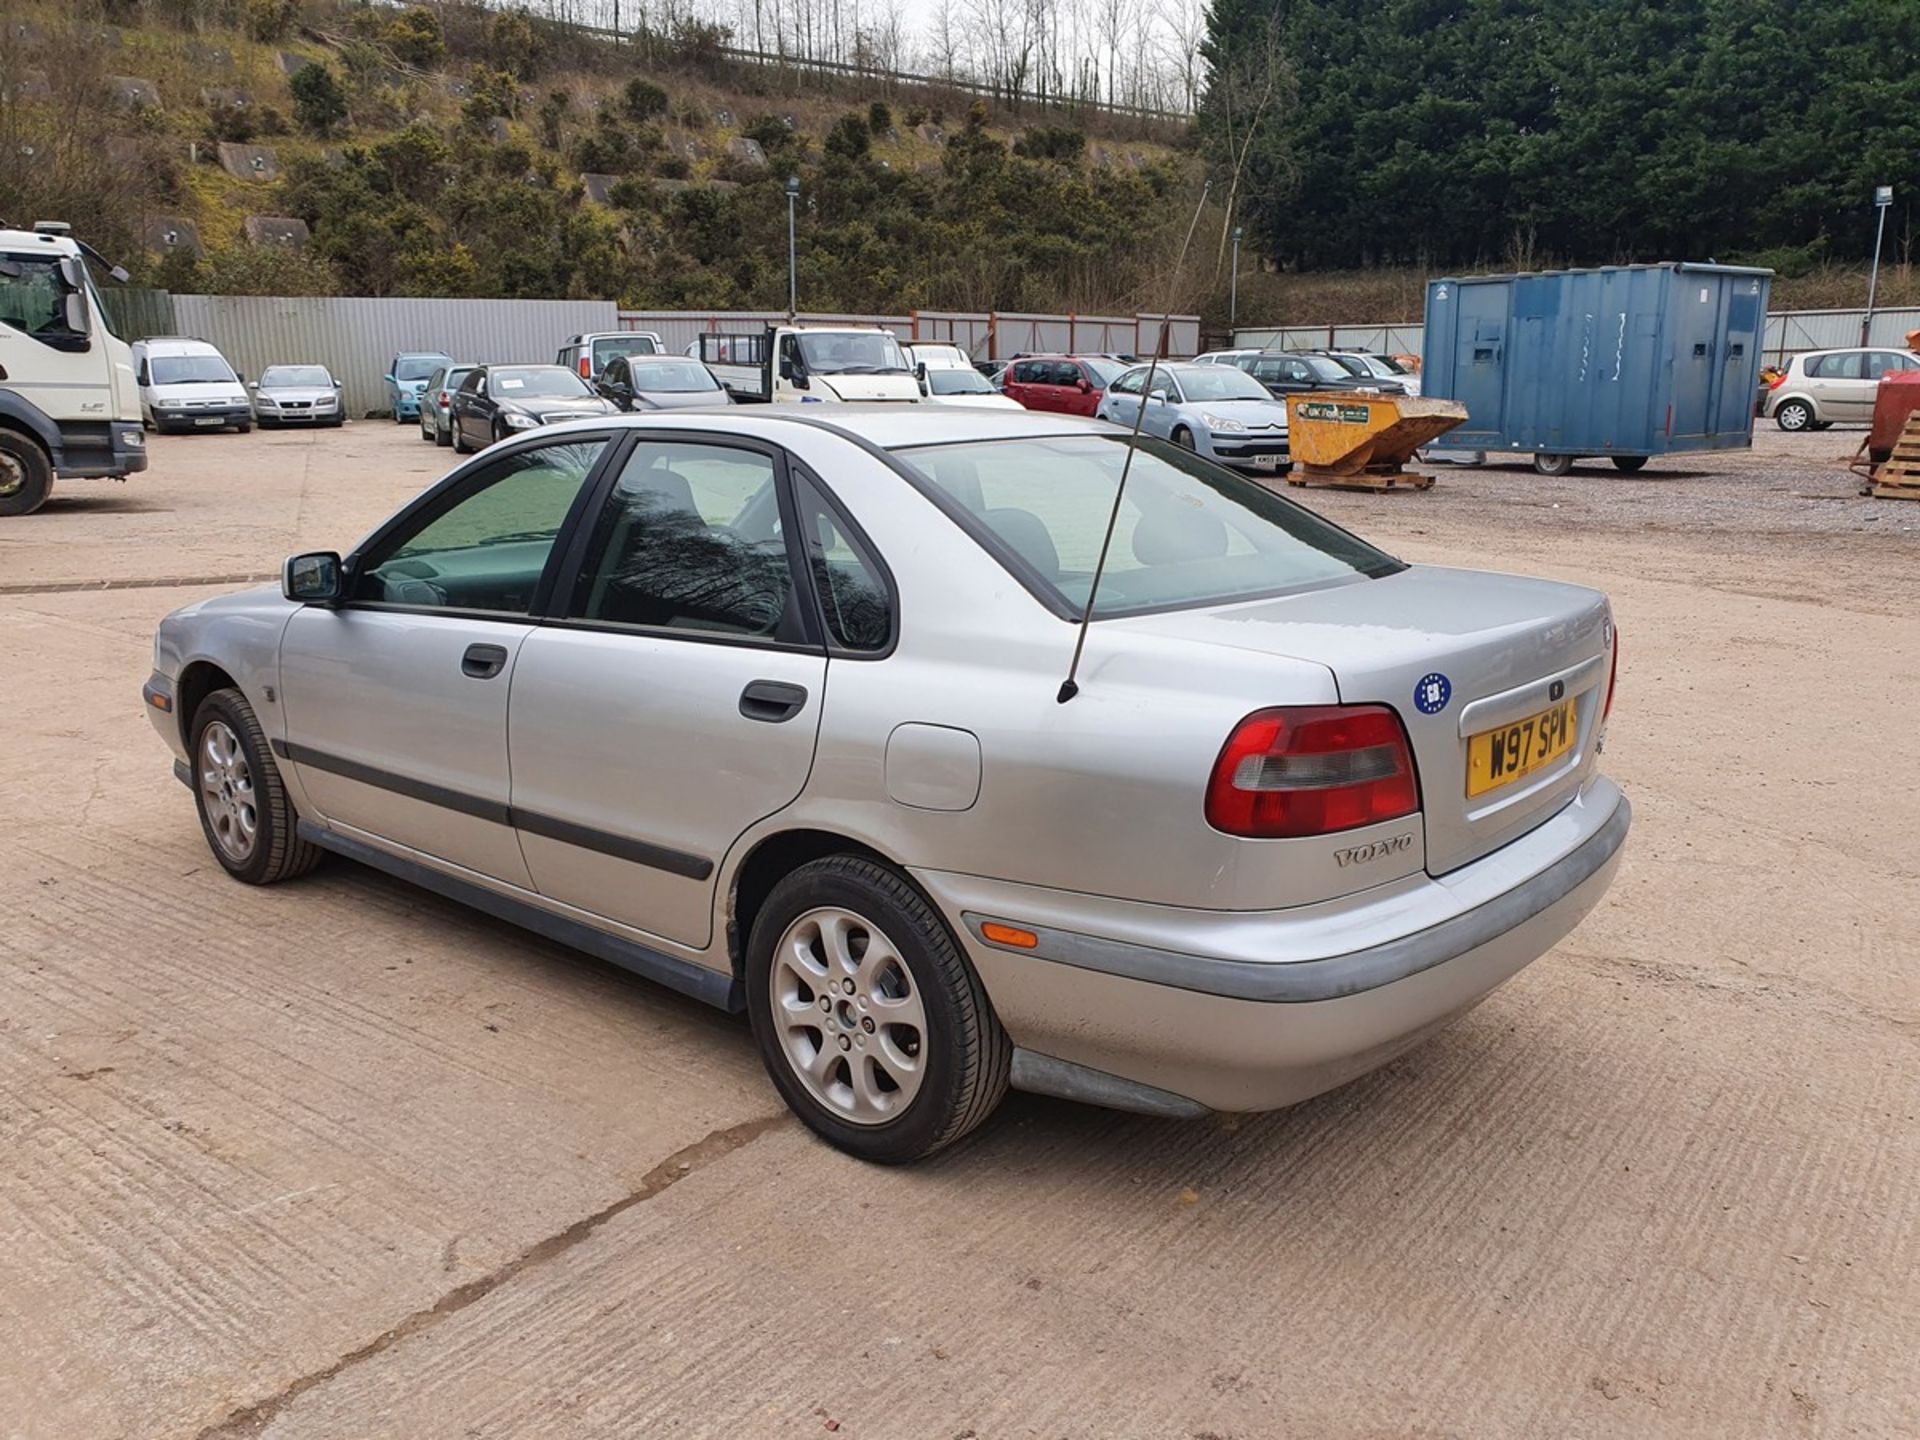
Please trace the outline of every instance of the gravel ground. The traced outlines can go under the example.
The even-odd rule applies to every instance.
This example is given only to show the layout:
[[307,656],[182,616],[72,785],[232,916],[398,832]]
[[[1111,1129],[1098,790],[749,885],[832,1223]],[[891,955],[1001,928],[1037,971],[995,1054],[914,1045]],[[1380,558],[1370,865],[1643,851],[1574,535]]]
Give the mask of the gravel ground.
[[215,866],[138,701],[158,617],[308,547],[345,546],[449,463],[407,428],[362,422],[339,433],[161,438],[151,471],[125,486],[76,481],[36,518],[0,524],[0,670],[8,702],[0,803],[9,884],[0,932],[0,1424],[6,1437],[853,1437],[1914,1436],[1920,1412],[1920,812],[1912,740],[1920,699],[1920,506],[1859,499],[1839,464],[1858,434],[1758,435],[1755,451],[1639,474],[1448,468],[1425,494],[1289,492],[1414,560],[1547,572],[1611,591],[1625,644],[1606,765],[1634,798],[1637,823],[1614,891],[1576,933],[1458,1024],[1375,1075],[1283,1114],[1171,1124],[1016,1096],[976,1140],[920,1168],[882,1172],[839,1157],[786,1119],[742,1026],[647,984],[342,862],[270,891],[235,886]]

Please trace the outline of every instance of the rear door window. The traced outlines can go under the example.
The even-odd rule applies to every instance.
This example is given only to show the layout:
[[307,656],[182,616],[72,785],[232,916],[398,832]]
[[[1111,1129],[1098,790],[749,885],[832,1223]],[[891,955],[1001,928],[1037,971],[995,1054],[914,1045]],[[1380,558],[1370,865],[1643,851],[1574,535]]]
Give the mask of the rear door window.
[[814,484],[802,477],[795,486],[800,525],[826,630],[836,649],[856,654],[870,654],[890,649],[894,631],[894,603],[886,573],[868,543]]

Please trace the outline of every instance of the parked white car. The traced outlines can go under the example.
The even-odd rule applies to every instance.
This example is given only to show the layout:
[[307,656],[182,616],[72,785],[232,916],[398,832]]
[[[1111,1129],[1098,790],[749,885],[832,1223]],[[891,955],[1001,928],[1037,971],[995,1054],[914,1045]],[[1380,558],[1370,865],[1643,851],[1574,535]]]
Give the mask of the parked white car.
[[928,367],[921,376],[925,402],[931,404],[988,409],[1019,410],[1025,408],[998,390],[972,366],[959,367]]
[[1785,371],[1764,394],[1763,415],[1774,420],[1780,429],[1791,432],[1825,429],[1838,422],[1870,422],[1881,376],[1920,368],[1920,353],[1886,348],[1850,347],[1807,352],[1794,356]]
[[338,428],[344,421],[340,382],[322,365],[293,364],[270,366],[263,370],[257,382],[251,384],[256,422],[264,429],[285,425],[323,425]]
[[136,342],[132,348],[142,421],[160,432],[232,427],[244,434],[252,428],[253,408],[242,378],[215,346],[196,338],[160,337]]

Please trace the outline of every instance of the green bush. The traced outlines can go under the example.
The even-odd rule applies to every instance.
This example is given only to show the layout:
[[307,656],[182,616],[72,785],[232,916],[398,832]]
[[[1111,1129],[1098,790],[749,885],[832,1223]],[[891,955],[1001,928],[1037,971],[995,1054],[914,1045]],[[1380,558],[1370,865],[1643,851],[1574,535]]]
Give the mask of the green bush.
[[246,0],[246,30],[251,39],[264,43],[271,43],[283,39],[298,14],[299,0]]
[[545,39],[525,10],[521,9],[496,14],[489,24],[487,34],[487,52],[490,63],[496,68],[508,71],[522,81],[535,79],[545,53]]
[[867,122],[857,114],[849,114],[836,121],[825,140],[824,147],[827,152],[852,160],[864,159],[870,152],[871,136]]
[[209,293],[222,294],[295,296],[335,294],[338,287],[335,273],[326,261],[303,250],[284,245],[244,243],[209,253],[197,268],[197,277]]
[[399,61],[419,68],[430,68],[446,55],[447,49],[440,21],[436,14],[423,6],[415,5],[388,23],[381,40]]
[[565,89],[553,89],[542,101],[539,112],[539,120],[543,142],[547,148],[558,151],[562,146],[562,126],[572,107],[571,95]]
[[875,136],[883,136],[893,125],[893,116],[889,105],[883,101],[875,101],[869,106],[867,120],[869,131]]
[[663,88],[643,77],[636,76],[628,81],[622,92],[621,103],[626,116],[636,121],[647,121],[668,111],[669,97]]
[[302,128],[321,137],[333,135],[347,120],[348,112],[345,94],[326,63],[316,62],[304,66],[291,78],[290,88],[294,98],[295,118]]
[[1070,162],[1079,160],[1085,151],[1086,137],[1082,131],[1068,126],[1038,126],[1029,128],[1014,146],[1014,153],[1030,158]]

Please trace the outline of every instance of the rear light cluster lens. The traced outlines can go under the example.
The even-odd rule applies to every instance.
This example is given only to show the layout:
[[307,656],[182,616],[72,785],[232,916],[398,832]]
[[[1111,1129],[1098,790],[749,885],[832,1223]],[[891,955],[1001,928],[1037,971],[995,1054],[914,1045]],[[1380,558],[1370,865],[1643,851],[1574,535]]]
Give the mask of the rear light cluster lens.
[[1273,708],[1250,714],[1231,734],[1212,771],[1205,808],[1209,823],[1225,833],[1256,838],[1289,838],[1328,834],[1400,818],[1418,811],[1418,793],[1412,756],[1399,717],[1385,706]]
[[1783,371],[1773,377],[1769,383],[1769,389],[1776,389],[1783,385],[1787,377],[1787,372]]
[[578,373],[584,379],[591,379],[591,362],[588,356],[583,355],[578,361]]

